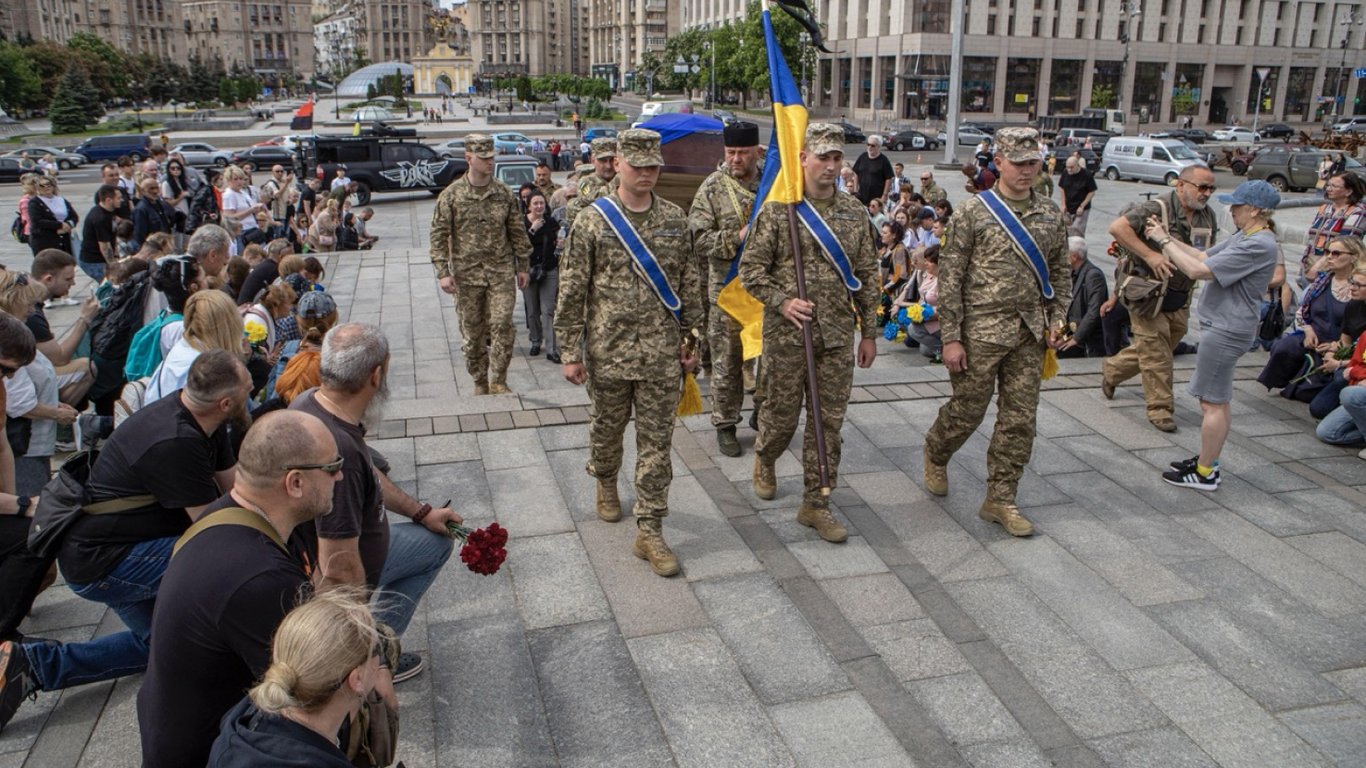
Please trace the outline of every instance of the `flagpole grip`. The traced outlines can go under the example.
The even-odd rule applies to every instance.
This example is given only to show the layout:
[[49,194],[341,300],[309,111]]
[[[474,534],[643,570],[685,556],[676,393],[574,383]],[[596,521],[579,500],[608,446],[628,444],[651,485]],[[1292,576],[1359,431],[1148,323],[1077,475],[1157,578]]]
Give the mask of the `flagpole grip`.
[[[811,321],[802,321],[802,328],[807,377],[807,388],[810,405],[808,417],[812,421],[818,465],[821,496],[826,497],[830,495],[829,463],[823,424]],[[795,203],[788,203],[786,207],[796,280],[797,298],[806,301],[807,295],[799,227]]]

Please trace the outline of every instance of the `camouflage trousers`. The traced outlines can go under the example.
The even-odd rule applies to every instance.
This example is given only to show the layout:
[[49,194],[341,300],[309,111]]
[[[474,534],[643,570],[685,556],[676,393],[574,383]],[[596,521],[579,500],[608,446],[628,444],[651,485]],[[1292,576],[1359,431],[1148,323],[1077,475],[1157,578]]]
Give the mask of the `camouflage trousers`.
[[968,370],[949,374],[954,396],[940,409],[936,420],[926,435],[925,445],[929,460],[944,466],[982,422],[992,396],[996,391],[998,410],[994,431],[987,452],[988,485],[987,498],[997,501],[1014,502],[1020,477],[1031,456],[1036,430],[1036,417],[1045,347],[1021,324],[1018,342],[1012,347],[965,339],[961,340],[966,351]]
[[710,384],[712,403],[711,424],[717,428],[732,427],[739,423],[744,394],[743,362],[740,335],[740,324],[721,308],[712,305],[710,309],[708,336],[711,351],[712,373]]
[[510,281],[506,285],[486,286],[458,282],[455,295],[457,315],[463,340],[462,348],[467,370],[476,383],[496,382],[505,383],[515,337],[512,320],[516,296],[516,285]]
[[668,513],[668,492],[672,477],[670,453],[672,436],[681,383],[679,376],[639,381],[604,378],[590,374],[586,383],[590,399],[590,458],[587,470],[589,474],[603,480],[615,480],[623,460],[623,439],[627,423],[634,409],[636,425],[637,458],[634,483],[636,494],[634,513],[638,518],[662,518]]
[[[765,341],[762,379],[766,398],[758,414],[759,433],[753,450],[766,463],[776,462],[794,436],[804,403],[808,411],[803,440],[802,458],[804,481],[803,504],[815,507],[828,507],[828,498],[821,494],[818,457],[815,440],[815,422],[811,417],[806,382],[806,363],[802,347]],[[819,342],[815,346],[816,369],[831,489],[835,488],[842,447],[841,433],[853,379],[854,353],[852,339],[848,345],[826,349]]]
[[1173,350],[1187,332],[1190,308],[1183,308],[1172,312],[1161,312],[1154,318],[1145,318],[1130,312],[1132,344],[1104,361],[1103,374],[1105,381],[1116,386],[1136,375],[1141,375],[1149,421],[1172,418],[1174,411],[1173,378]]

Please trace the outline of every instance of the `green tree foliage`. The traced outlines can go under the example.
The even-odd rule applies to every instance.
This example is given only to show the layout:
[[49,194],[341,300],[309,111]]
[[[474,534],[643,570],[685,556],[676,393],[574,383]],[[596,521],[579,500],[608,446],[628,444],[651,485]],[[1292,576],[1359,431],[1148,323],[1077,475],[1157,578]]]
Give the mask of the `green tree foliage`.
[[1095,84],[1092,89],[1089,106],[1093,108],[1107,109],[1115,106],[1115,92],[1113,88],[1102,84]]
[[53,133],[79,133],[96,120],[102,111],[99,106],[99,96],[80,63],[73,62],[63,77],[52,99],[49,111]]
[[77,32],[66,44],[67,49],[75,55],[85,68],[92,84],[100,93],[105,102],[118,97],[130,98],[129,87],[132,73],[136,71],[131,65],[130,57],[126,55],[98,36],[87,32]]
[[47,97],[43,90],[42,82],[32,62],[19,46],[6,42],[0,42],[0,106],[11,112],[36,108],[46,103]]
[[186,80],[180,89],[183,100],[193,102],[206,102],[216,100],[219,95],[219,80],[225,76],[221,59],[215,58],[207,62],[195,55],[190,58]]
[[1198,100],[1193,89],[1187,86],[1177,88],[1173,94],[1171,103],[1175,114],[1182,115],[1192,115],[1196,113],[1198,105]]

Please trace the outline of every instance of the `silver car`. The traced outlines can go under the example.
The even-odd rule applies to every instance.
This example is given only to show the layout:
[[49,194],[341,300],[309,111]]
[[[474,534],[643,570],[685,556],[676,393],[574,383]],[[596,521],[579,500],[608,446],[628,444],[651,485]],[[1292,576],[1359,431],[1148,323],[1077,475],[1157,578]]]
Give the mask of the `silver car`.
[[49,146],[27,146],[4,153],[5,157],[22,158],[25,154],[35,164],[46,155],[51,155],[60,170],[66,170],[78,167],[88,162],[86,157],[77,153]]
[[181,153],[184,157],[186,163],[193,167],[207,167],[212,166],[223,167],[231,162],[232,152],[218,149],[211,145],[202,143],[185,143],[174,146],[171,151]]

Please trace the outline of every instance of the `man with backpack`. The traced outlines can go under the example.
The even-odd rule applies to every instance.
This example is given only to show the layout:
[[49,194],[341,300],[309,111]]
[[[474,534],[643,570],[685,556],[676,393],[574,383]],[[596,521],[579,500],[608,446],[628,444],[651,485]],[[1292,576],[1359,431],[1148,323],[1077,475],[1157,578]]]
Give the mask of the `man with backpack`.
[[54,690],[139,673],[146,665],[154,601],[175,541],[233,479],[234,455],[226,428],[230,421],[244,427],[251,379],[242,363],[224,350],[205,352],[191,366],[185,389],[137,411],[122,428],[116,430],[90,468],[83,506],[61,511],[40,506],[36,527],[60,530],[64,519],[67,527],[56,546],[58,563],[74,594],[112,607],[129,630],[81,643],[0,643],[0,729],[6,725],[26,697],[38,690]]

